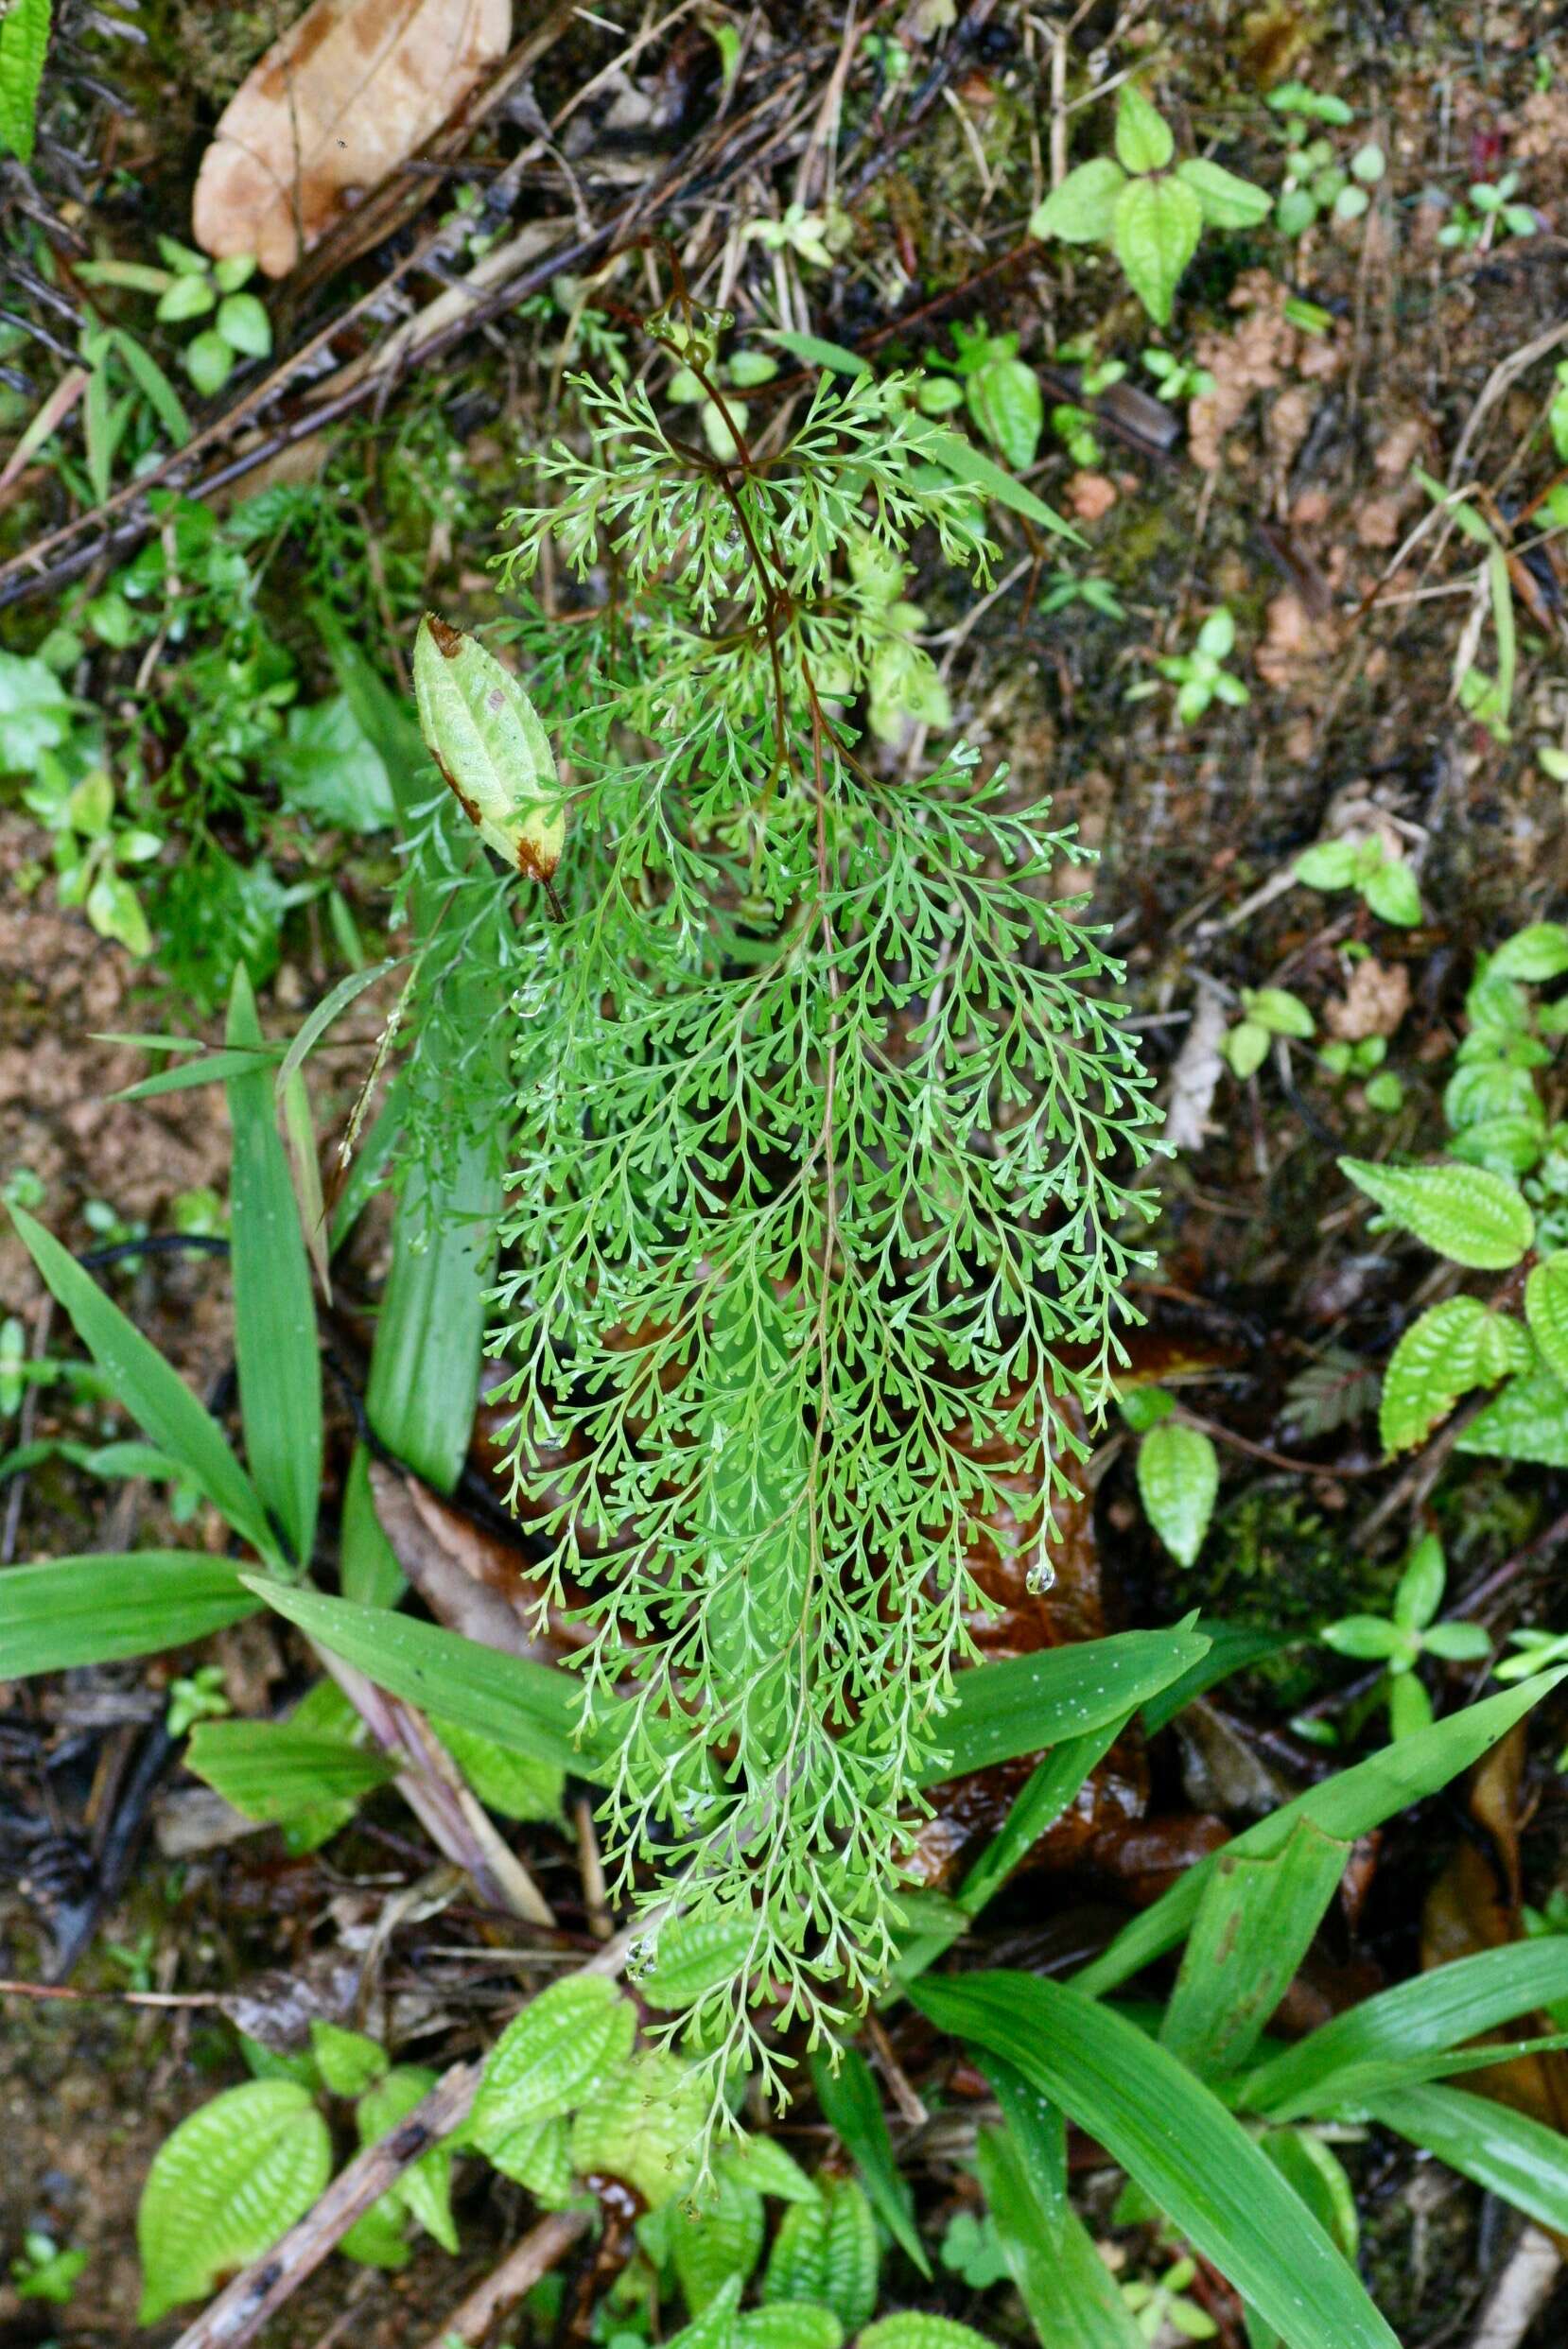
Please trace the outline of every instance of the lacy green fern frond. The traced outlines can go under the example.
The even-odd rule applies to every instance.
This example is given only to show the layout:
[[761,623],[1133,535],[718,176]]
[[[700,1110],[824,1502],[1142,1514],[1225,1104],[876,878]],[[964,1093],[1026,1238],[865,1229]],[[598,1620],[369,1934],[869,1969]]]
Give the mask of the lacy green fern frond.
[[820,2032],[852,2019],[892,1960],[898,1873],[979,1596],[968,1561],[1017,1512],[1021,1479],[1039,1498],[1019,1539],[1037,1544],[1074,1443],[1062,1404],[1101,1405],[1145,1196],[1128,1186],[1158,1143],[1134,1042],[1093,989],[1121,976],[1051,877],[1084,852],[1001,772],[983,781],[962,749],[918,784],[876,771],[848,719],[895,639],[913,704],[931,666],[899,601],[912,532],[928,525],[954,562],[987,562],[972,491],[934,466],[905,381],[821,386],[801,426],[778,452],[723,463],[670,436],[643,385],[578,385],[589,446],[539,461],[559,500],[508,517],[522,541],[506,575],[526,579],[550,533],[594,599],[570,614],[524,620],[525,670],[568,779],[571,816],[555,924],[512,882],[455,877],[454,966],[482,948],[505,980],[517,1120],[495,1345],[513,1367],[514,1495],[553,1553],[552,1601],[581,1607],[595,1631],[584,1663],[590,1702],[630,1696],[632,1724],[603,1814],[610,1862],[629,1898],[725,1925],[729,1966],[671,2024],[722,2073],[740,2056],[781,2085],[767,2015]]

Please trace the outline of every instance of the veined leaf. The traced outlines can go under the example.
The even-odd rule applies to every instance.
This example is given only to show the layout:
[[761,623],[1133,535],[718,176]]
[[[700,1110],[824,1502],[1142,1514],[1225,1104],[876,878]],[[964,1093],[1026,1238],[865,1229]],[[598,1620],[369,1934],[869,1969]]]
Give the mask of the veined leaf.
[[786,2211],[775,2240],[765,2274],[764,2296],[770,2302],[801,2302],[829,2308],[850,2331],[865,2323],[876,2307],[879,2288],[880,2252],[872,2208],[857,2180],[825,2175],[818,2180],[819,2199],[811,2204],[794,2204]]
[[974,2329],[955,2320],[926,2311],[903,2310],[865,2327],[859,2337],[858,2349],[993,2349],[991,2344]]
[[1527,1324],[1545,1364],[1558,1380],[1568,1384],[1568,1249],[1558,1249],[1531,1269],[1525,1286],[1525,1313]]
[[626,2179],[653,2209],[688,2192],[696,2172],[698,2145],[706,2110],[706,2094],[701,2079],[691,2069],[663,2050],[648,2050],[627,2061],[577,2112],[570,2128],[570,2159],[580,2178],[602,2171]]
[[[1288,1840],[1297,1820],[1305,1818],[1329,1836],[1350,1842],[1449,1783],[1481,1756],[1568,1672],[1568,1667],[1534,1679],[1408,1736],[1281,1806],[1224,1847],[1229,1856],[1277,1852]],[[1073,1978],[1076,1990],[1098,1993],[1122,1983],[1179,1941],[1189,1930],[1218,1855],[1211,1855],[1189,1869],[1154,1905],[1124,1928],[1106,1952]]]
[[270,1050],[215,1051],[195,1061],[167,1068],[127,1088],[112,1098],[128,1102],[146,1100],[230,1079],[236,1075],[273,1069],[277,1058]]
[[160,1354],[53,1237],[22,1209],[11,1208],[12,1220],[44,1280],[107,1379],[115,1397],[160,1449],[176,1458],[239,1535],[281,1570],[283,1561],[257,1493],[235,1458],[218,1426]]
[[714,2193],[697,2208],[674,2203],[666,2205],[669,2251],[689,2313],[699,2316],[732,2279],[744,2286],[749,2280],[763,2248],[766,2217],[760,2196],[727,2173],[716,2180]]
[[510,866],[530,878],[548,881],[557,868],[566,839],[566,813],[551,744],[532,705],[515,677],[478,641],[427,614],[420,624],[413,663],[416,702],[424,739],[455,796],[487,843]]
[[1491,1170],[1454,1164],[1399,1169],[1342,1157],[1339,1169],[1384,1210],[1390,1220],[1454,1262],[1474,1269],[1506,1270],[1518,1262],[1531,1244],[1535,1219],[1515,1184]]
[[858,2166],[874,2207],[890,2233],[922,2274],[929,2279],[932,2270],[915,2222],[911,2191],[899,2173],[875,2078],[864,2057],[854,2047],[842,2049],[836,2070],[828,2048],[820,2046],[811,2056],[812,2079],[822,2113]]
[[322,1808],[359,1797],[397,1776],[396,1765],[378,1752],[361,1749],[345,1739],[312,1735],[286,1722],[209,1719],[194,1726],[186,1751],[186,1766],[248,1818],[283,1823]]
[[1204,212],[1197,194],[1178,179],[1130,180],[1116,200],[1111,245],[1130,283],[1155,322],[1164,325],[1170,319],[1176,289],[1198,245]]
[[1172,162],[1175,139],[1165,119],[1135,81],[1127,81],[1119,94],[1114,133],[1117,160],[1126,171],[1138,174],[1161,171]]
[[1448,2087],[1421,2086],[1378,2097],[1369,2107],[1375,2119],[1544,2226],[1559,2233],[1568,2232],[1568,2137],[1499,2102]]
[[1265,191],[1206,158],[1188,158],[1176,166],[1176,178],[1197,196],[1206,223],[1225,231],[1258,225],[1269,216],[1273,200]]
[[544,2121],[567,2113],[619,2074],[630,2058],[636,2033],[636,2010],[607,1977],[583,1975],[554,1984],[538,1995],[511,2022],[489,2054],[468,2128],[472,2141],[487,2153]]
[[1202,1632],[1179,1627],[1164,1631],[1124,1633],[967,1669],[956,1676],[951,1702],[938,1724],[942,1756],[923,1774],[920,1783],[928,1785],[1091,1731],[1151,1698],[1205,1657],[1209,1645]]
[[1098,157],[1071,170],[1037,209],[1029,222],[1029,235],[1041,240],[1053,237],[1073,244],[1108,243],[1112,234],[1116,201],[1126,183],[1126,174],[1113,157]]
[[1293,1977],[1340,1882],[1350,1847],[1300,1818],[1283,1847],[1269,1855],[1233,1857],[1223,1850],[1197,1907],[1177,1980],[1159,2029],[1160,2043],[1196,2072],[1209,2079],[1233,2071],[1247,2059]]
[[1455,1442],[1460,1453],[1524,1461],[1550,1467],[1568,1467],[1568,1385],[1544,1366],[1535,1372],[1515,1377],[1469,1422]]
[[911,1994],[940,2027],[995,2051],[1099,2141],[1204,2256],[1211,2260],[1295,2349],[1397,2349],[1397,2341],[1355,2274],[1233,2115],[1176,2060],[1125,2018],[1062,1984],[1012,1973],[923,1980]]
[[1523,1368],[1529,1358],[1529,1346],[1519,1325],[1490,1312],[1477,1298],[1462,1296],[1446,1299],[1427,1309],[1401,1336],[1385,1370],[1380,1403],[1380,1436],[1385,1453],[1392,1454],[1421,1442],[1464,1393],[1480,1384],[1493,1383],[1513,1369]]
[[[402,2171],[388,2191],[389,2198],[410,2213],[419,2225],[451,2254],[458,2253],[459,2243],[450,2204],[450,2171],[455,2149],[449,2142],[437,2142]],[[437,2083],[437,2073],[421,2066],[394,2066],[359,2097],[355,2115],[361,2148],[376,2143],[398,2128]]]
[[0,1575],[0,1680],[154,1653],[198,1641],[256,1610],[256,1602],[245,1589],[233,1563],[198,1553],[150,1550],[137,1553],[62,1557],[42,1564],[10,1568]]
[[0,143],[26,164],[34,151],[38,101],[51,26],[51,0],[14,0],[0,20]]
[[1213,1442],[1204,1432],[1168,1418],[1148,1431],[1141,1439],[1137,1459],[1137,1479],[1141,1497],[1152,1526],[1179,1565],[1190,1566],[1194,1563],[1207,1533],[1218,1489],[1218,1462]]
[[706,1917],[676,1916],[666,1921],[658,1930],[653,1962],[636,1976],[636,1988],[647,2003],[660,2010],[678,2010],[694,2005],[711,1989],[733,1980],[752,1956],[758,1936],[754,1918],[724,1914]]
[[204,2295],[224,2275],[264,2253],[308,2209],[327,2183],[332,2149],[326,2126],[305,2087],[287,2079],[260,2079],[225,2091],[192,2114],[159,2149],[148,2173],[138,2211],[137,2235],[145,2284],[138,2321],[151,2324],[179,2303]]
[[[235,1301],[235,1341],[248,1458],[259,1493],[282,1528],[299,1572],[310,1564],[321,1484],[322,1439],[320,1354],[309,1267],[285,1151],[277,1130],[270,1073],[253,1070],[232,1077],[226,1087],[234,1140],[232,1186],[232,1266]],[[249,975],[242,959],[235,966],[226,1038],[231,1049],[254,1051],[263,1042]]]

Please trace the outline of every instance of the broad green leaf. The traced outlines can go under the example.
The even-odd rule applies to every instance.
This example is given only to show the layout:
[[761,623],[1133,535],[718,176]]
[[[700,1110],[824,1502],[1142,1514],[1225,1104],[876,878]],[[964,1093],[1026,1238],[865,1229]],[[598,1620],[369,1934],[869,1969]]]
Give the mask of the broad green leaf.
[[1460,1453],[1523,1461],[1554,1468],[1568,1468],[1568,1384],[1545,1367],[1513,1379],[1471,1420],[1456,1439],[1455,1448]]
[[1473,1269],[1507,1270],[1519,1262],[1532,1243],[1535,1220],[1514,1183],[1489,1170],[1450,1164],[1418,1168],[1394,1168],[1343,1157],[1339,1161],[1341,1172],[1381,1208],[1389,1220],[1453,1262]]
[[764,2298],[771,2302],[804,2302],[829,2308],[851,2332],[866,2323],[877,2306],[880,2255],[872,2208],[861,2185],[853,2179],[824,2175],[818,2179],[819,2200],[811,2204],[794,2204],[786,2211],[775,2240],[765,2274]]
[[187,1766],[247,1818],[274,1823],[288,1822],[323,1807],[356,1800],[397,1776],[396,1764],[344,1738],[312,1735],[288,1722],[210,1720],[198,1723],[192,1731],[185,1757]]
[[408,2213],[390,2194],[384,2194],[366,2209],[341,2237],[337,2248],[346,2257],[361,2265],[393,2271],[407,2265],[412,2253],[407,2236]]
[[1362,882],[1362,894],[1368,908],[1384,921],[1402,927],[1414,927],[1422,919],[1418,883],[1409,865],[1401,859],[1388,859],[1378,865]]
[[1530,1270],[1525,1288],[1525,1320],[1547,1367],[1559,1381],[1568,1383],[1568,1249],[1557,1249]]
[[688,2192],[696,2174],[704,2121],[707,2111],[707,2091],[699,2075],[672,2056],[660,2050],[648,2050],[621,2063],[610,2080],[598,2086],[570,2124],[571,2166],[580,2178],[603,2172],[627,2180],[653,2208]]
[[1265,191],[1205,158],[1189,158],[1176,166],[1176,177],[1197,196],[1207,224],[1226,231],[1258,225],[1268,217],[1273,201]]
[[183,2121],[159,2149],[148,2172],[137,2215],[137,2236],[144,2280],[139,2323],[151,2324],[178,2304],[204,2295],[227,2273],[260,2256],[308,2209],[324,2187],[332,2166],[329,2133],[307,2091],[290,2080],[253,2080],[220,2094]]
[[923,1980],[911,1994],[939,2027],[993,2050],[1057,2103],[1111,2154],[1202,2255],[1211,2261],[1281,2334],[1291,2349],[1398,2349],[1397,2341],[1350,2267],[1234,2116],[1176,2060],[1124,2017],[1062,1984],[1014,1973]]
[[425,740],[457,799],[482,837],[508,865],[529,878],[548,881],[558,866],[566,837],[566,811],[550,740],[529,697],[510,671],[476,639],[427,613],[419,627],[413,663],[416,704]]
[[480,2150],[491,2153],[522,2132],[572,2110],[587,2097],[601,2093],[624,2067],[631,2054],[636,2029],[636,2010],[606,1977],[583,1975],[554,1984],[535,1997],[507,2027],[491,2051],[469,2122],[469,2135]]
[[734,2349],[842,2349],[845,2328],[833,2311],[801,2302],[769,2305],[736,2317],[733,2329]]
[[1296,861],[1293,872],[1298,882],[1322,891],[1342,889],[1355,884],[1359,867],[1359,850],[1356,843],[1346,838],[1318,843],[1304,852]]
[[1168,323],[1177,284],[1195,252],[1202,230],[1203,209],[1195,193],[1177,179],[1130,181],[1117,200],[1113,219],[1112,247],[1130,283],[1156,323]]
[[1164,170],[1174,155],[1174,137],[1162,115],[1135,82],[1128,81],[1119,95],[1114,134],[1117,160],[1127,172],[1141,174]]
[[[303,1572],[311,1561],[322,1475],[322,1436],[320,1352],[309,1266],[285,1151],[277,1128],[270,1071],[253,1070],[231,1078],[225,1087],[233,1132],[231,1261],[235,1301],[235,1341],[247,1454],[257,1489],[287,1540],[293,1562]],[[242,961],[235,970],[226,1037],[230,1050],[255,1050],[263,1043],[248,972]]]
[[1391,1455],[1421,1442],[1463,1394],[1479,1384],[1493,1383],[1523,1364],[1516,1356],[1524,1336],[1517,1324],[1492,1314],[1474,1296],[1455,1296],[1427,1309],[1402,1335],[1387,1365],[1380,1399],[1380,1436],[1385,1453]]
[[1093,1731],[1150,1699],[1206,1657],[1209,1644],[1201,1632],[1178,1627],[1165,1631],[1123,1633],[971,1668],[957,1674],[951,1702],[937,1727],[941,1757],[922,1773],[920,1784],[929,1785]]
[[601,1776],[607,1766],[594,1743],[580,1749],[572,1742],[583,1700],[581,1686],[566,1672],[484,1647],[458,1634],[377,1608],[328,1597],[267,1576],[245,1577],[249,1589],[326,1648],[356,1665],[382,1687],[430,1713],[448,1715],[514,1752],[555,1764],[587,1779]]
[[1246,2106],[1279,2121],[1296,2120],[1359,2100],[1358,2079],[1362,2067],[1455,2048],[1511,2019],[1568,1995],[1568,1936],[1548,1936],[1494,1949],[1427,1971],[1357,2005],[1249,2072],[1239,2091]]
[[814,336],[766,328],[766,337],[804,363],[816,366],[830,372],[850,375],[873,373],[870,362],[854,351]]
[[1159,2032],[1162,2044],[1198,2074],[1212,2079],[1235,2070],[1249,2057],[1272,2012],[1284,1995],[1340,1883],[1350,1847],[1302,1818],[1280,1851],[1262,1857],[1220,1853],[1194,1917],[1179,1974]]
[[976,2147],[976,2166],[1010,2275],[1044,2349],[1143,2349],[1143,2339],[1091,2236],[1077,2215],[1064,2204],[1051,2213],[1034,2188],[1024,2149],[1010,2129],[981,2131]]
[[37,108],[51,24],[51,0],[14,0],[0,20],[0,147],[8,148],[26,164],[31,159],[35,143]]
[[966,392],[969,413],[984,436],[1014,470],[1024,471],[1034,462],[1044,420],[1043,399],[1038,378],[1024,361],[1012,357],[994,360],[967,377]]
[[830,2048],[822,2044],[811,2055],[812,2080],[822,2113],[856,2163],[877,2215],[920,2272],[930,2279],[930,2263],[915,2222],[911,2190],[899,2172],[875,2077],[865,2058],[854,2046],[842,2049],[835,2068]]
[[664,2011],[693,2006],[711,1990],[734,1980],[755,1956],[760,1920],[749,1913],[737,1916],[673,1917],[659,1927],[653,1962],[636,1975],[636,1989],[648,2004]]
[[1524,927],[1507,941],[1490,959],[1488,967],[1489,975],[1536,983],[1546,982],[1568,971],[1568,926],[1556,922],[1542,922]]
[[1568,2233],[1568,2137],[1496,2101],[1447,2087],[1421,2086],[1378,2097],[1369,2106],[1373,2118],[1551,2230]]
[[[449,2142],[438,2142],[400,2172],[388,2196],[409,2212],[419,2225],[450,2253],[458,2253],[459,2242],[450,2204],[450,2173],[455,2149]],[[396,2066],[367,2089],[358,2098],[356,2118],[361,2148],[376,2143],[401,2126],[437,2083],[437,2073],[423,2066]]]
[[774,2137],[748,2134],[725,2147],[716,2157],[716,2172],[730,2175],[758,2194],[790,2202],[814,2203],[819,2198],[817,2185]]
[[365,2034],[348,2029],[318,2017],[310,2021],[311,2048],[322,2081],[329,2093],[343,2097],[357,2097],[389,2072],[389,2059],[383,2046]]
[[700,2205],[669,2204],[667,2243],[688,2313],[699,2316],[733,2278],[743,2286],[750,2278],[762,2251],[765,2234],[764,2209],[760,2196],[728,2175],[716,2180],[714,2190]]
[[197,1553],[151,1550],[137,1553],[62,1557],[36,1565],[9,1568],[0,1575],[0,1680],[144,1655],[188,1644],[255,1611],[256,1604],[231,1562]]
[[569,2125],[565,2115],[557,2115],[546,2121],[529,2124],[511,2135],[500,2135],[484,2149],[486,2157],[499,2173],[522,2184],[544,2208],[563,2209],[574,2193],[571,2161]]
[[1427,1534],[1417,1542],[1397,1586],[1392,1610],[1393,1621],[1406,1629],[1423,1629],[1435,1620],[1446,1585],[1446,1561],[1441,1544],[1436,1536]]
[[1166,1420],[1150,1430],[1141,1440],[1137,1460],[1139,1492],[1153,1528],[1180,1566],[1193,1566],[1206,1538],[1218,1489],[1218,1460],[1212,1440],[1203,1432],[1175,1420]]
[[1353,2187],[1339,2160],[1316,2135],[1306,2130],[1269,2130],[1260,2141],[1266,2155],[1298,2194],[1348,2260],[1356,2257],[1359,2242],[1359,2221]]
[[1101,156],[1072,169],[1036,211],[1029,221],[1029,234],[1039,240],[1054,237],[1072,244],[1108,243],[1112,234],[1116,201],[1126,183],[1126,176],[1115,159]]
[[271,756],[286,806],[313,819],[318,826],[334,827],[354,834],[369,834],[392,825],[396,809],[390,779],[380,753],[364,732],[348,695],[340,693],[315,705],[294,706],[288,713],[286,738]]
[[926,2311],[905,2310],[882,2319],[862,2330],[856,2349],[992,2349],[992,2344],[974,2329],[955,2320]]
[[12,1220],[44,1280],[104,1374],[118,1402],[133,1417],[159,1448],[177,1459],[235,1529],[270,1562],[284,1564],[260,1500],[213,1418],[158,1352],[53,1237],[21,1208],[11,1208]]
[[[1226,1849],[1230,1856],[1278,1852],[1288,1840],[1297,1820],[1305,1818],[1329,1836],[1350,1842],[1437,1790],[1472,1765],[1565,1674],[1546,1673],[1405,1738],[1293,1800],[1234,1838]],[[1185,1938],[1218,1856],[1212,1854],[1190,1868],[1159,1900],[1124,1928],[1105,1953],[1074,1977],[1075,1989],[1098,1994],[1128,1979]]]

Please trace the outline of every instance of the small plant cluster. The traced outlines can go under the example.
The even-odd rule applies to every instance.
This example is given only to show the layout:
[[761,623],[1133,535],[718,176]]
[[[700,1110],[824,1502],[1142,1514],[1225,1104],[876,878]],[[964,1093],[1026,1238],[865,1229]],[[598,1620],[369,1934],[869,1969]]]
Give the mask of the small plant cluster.
[[1316,92],[1299,81],[1288,81],[1270,92],[1266,104],[1285,120],[1286,164],[1284,182],[1276,204],[1276,220],[1283,235],[1299,238],[1322,215],[1342,222],[1361,218],[1369,207],[1370,192],[1383,179],[1387,165],[1382,147],[1368,142],[1358,148],[1348,165],[1341,163],[1333,144],[1317,126],[1346,127],[1354,119],[1350,106],[1334,95]]
[[243,290],[254,274],[256,263],[251,255],[234,255],[218,261],[164,235],[157,241],[164,268],[113,260],[79,264],[78,273],[88,284],[104,284],[157,297],[154,315],[159,324],[184,324],[211,319],[186,344],[181,360],[197,392],[210,397],[221,390],[240,359],[267,357],[272,347],[270,320],[259,297]]
[[1383,1662],[1385,1670],[1373,1693],[1374,1700],[1385,1706],[1391,1736],[1397,1741],[1433,1726],[1432,1700],[1415,1667],[1425,1655],[1445,1662],[1478,1662],[1490,1656],[1491,1644],[1484,1628],[1472,1623],[1437,1620],[1446,1586],[1447,1569],[1442,1545],[1435,1535],[1427,1535],[1416,1545],[1401,1575],[1387,1617],[1365,1613],[1345,1617],[1323,1627],[1319,1637],[1343,1657]]

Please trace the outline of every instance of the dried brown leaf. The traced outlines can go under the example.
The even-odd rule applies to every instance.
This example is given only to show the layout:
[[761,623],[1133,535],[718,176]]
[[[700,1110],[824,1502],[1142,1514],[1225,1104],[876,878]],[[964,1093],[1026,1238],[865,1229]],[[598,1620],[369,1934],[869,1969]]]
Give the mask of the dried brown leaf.
[[317,0],[259,61],[226,109],[200,169],[193,207],[194,240],[216,258],[253,252],[268,276],[283,276],[340,216],[427,142],[459,108],[481,76],[506,54],[511,30],[511,0]]

